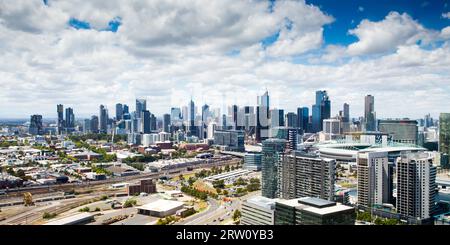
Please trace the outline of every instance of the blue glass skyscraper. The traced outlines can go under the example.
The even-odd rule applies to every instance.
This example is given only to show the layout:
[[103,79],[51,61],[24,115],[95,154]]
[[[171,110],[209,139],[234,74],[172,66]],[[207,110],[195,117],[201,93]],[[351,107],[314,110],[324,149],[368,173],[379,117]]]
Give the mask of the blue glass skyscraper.
[[330,118],[331,114],[331,103],[328,96],[326,91],[322,91],[316,91],[316,102],[314,106],[313,104],[312,111],[312,130],[313,132],[317,132],[322,131],[322,128],[323,120],[326,119]]

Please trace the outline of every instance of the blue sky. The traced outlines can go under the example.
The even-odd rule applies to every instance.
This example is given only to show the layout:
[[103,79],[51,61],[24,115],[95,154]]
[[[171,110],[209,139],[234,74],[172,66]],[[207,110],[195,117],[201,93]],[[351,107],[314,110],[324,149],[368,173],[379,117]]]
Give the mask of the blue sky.
[[[443,18],[439,13],[450,12],[450,1],[446,0],[390,0],[340,0],[336,1],[330,0],[306,0],[306,4],[311,4],[316,6],[326,13],[332,15],[336,20],[332,23],[325,26],[324,33],[324,40],[326,44],[332,44],[347,45],[357,41],[357,37],[348,33],[348,30],[356,28],[359,23],[364,19],[372,21],[381,21],[390,11],[396,11],[400,13],[406,13],[417,20],[427,28],[439,30],[450,24],[450,19]],[[265,47],[276,41],[279,33],[277,32],[262,40],[261,42]],[[275,0],[269,0],[271,9],[276,2]]]
[[356,27],[364,18],[373,21],[378,21],[383,19],[389,12],[394,11],[401,13],[407,13],[426,27],[433,29],[441,29],[450,24],[450,20],[442,18],[441,13],[450,11],[450,1],[440,0],[343,0],[339,1],[321,0],[306,0],[307,3],[318,6],[327,13],[335,17],[335,22],[325,27],[324,35],[326,43],[335,44],[348,44],[357,40],[357,38],[348,34],[348,30]]

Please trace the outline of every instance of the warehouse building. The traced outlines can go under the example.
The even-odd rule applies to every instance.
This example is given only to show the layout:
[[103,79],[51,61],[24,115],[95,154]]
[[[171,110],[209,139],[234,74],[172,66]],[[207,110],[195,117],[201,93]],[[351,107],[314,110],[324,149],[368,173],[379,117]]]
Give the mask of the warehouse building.
[[164,217],[176,214],[177,211],[183,209],[184,205],[184,203],[183,202],[168,200],[166,200],[160,199],[156,201],[139,207],[137,207],[139,215],[140,214],[147,215],[157,217]]

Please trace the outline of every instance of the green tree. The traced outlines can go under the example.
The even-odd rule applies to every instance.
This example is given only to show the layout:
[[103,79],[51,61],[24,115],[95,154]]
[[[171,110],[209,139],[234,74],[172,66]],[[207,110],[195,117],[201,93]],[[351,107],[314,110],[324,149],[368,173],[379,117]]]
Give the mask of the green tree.
[[236,209],[233,214],[232,218],[235,222],[236,221],[241,218],[241,214],[240,210]]
[[224,180],[214,180],[212,183],[213,187],[215,188],[219,188],[223,189],[225,186]]
[[245,185],[248,183],[241,177],[237,179],[234,183],[235,186],[240,186]]
[[226,196],[230,195],[229,194],[228,190],[223,190],[222,194]]
[[361,221],[372,222],[372,217],[370,213],[370,212],[365,211],[367,212],[357,212],[357,216],[356,219]]
[[196,180],[196,178],[194,177],[189,177],[188,182],[189,186],[192,186],[193,184]]
[[45,219],[51,219],[57,216],[57,215],[56,213],[52,213],[44,212],[43,216],[41,216]]
[[79,208],[79,212],[89,212],[90,210],[90,208],[89,207],[85,207],[80,209]]
[[375,225],[382,225],[384,223],[382,219],[378,217],[374,220]]
[[126,200],[123,206],[124,208],[128,208],[133,206],[137,204],[137,201],[134,199],[130,198]]

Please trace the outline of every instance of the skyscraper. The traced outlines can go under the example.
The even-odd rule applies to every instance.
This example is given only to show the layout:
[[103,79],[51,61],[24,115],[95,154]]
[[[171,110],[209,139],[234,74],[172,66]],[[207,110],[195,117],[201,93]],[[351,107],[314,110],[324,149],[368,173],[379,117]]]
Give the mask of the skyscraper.
[[293,113],[294,112],[290,112],[286,114],[286,126],[291,127],[297,128],[298,127],[298,123],[297,121],[298,117],[297,114]]
[[345,103],[344,102],[343,109],[343,122],[349,122],[350,120],[350,110],[349,106],[350,108],[349,104]]
[[119,121],[123,119],[124,109],[122,104],[121,103],[117,103],[116,106],[116,120]]
[[171,129],[170,131],[170,126],[171,118],[170,114],[164,114],[163,117],[163,131],[166,132],[170,133]]
[[[267,108],[267,110],[270,108],[269,107],[270,103],[268,91],[266,90],[264,94],[262,96],[258,96],[258,100],[257,102],[258,106],[261,106]],[[267,113],[269,112],[267,111]]]
[[441,164],[443,168],[449,168],[450,166],[449,158],[450,152],[450,113],[441,113],[439,119],[439,151],[441,154]]
[[173,124],[174,120],[178,120],[182,119],[181,110],[180,108],[176,107],[172,107],[171,110],[171,119]]
[[157,120],[154,114],[151,113],[150,118],[150,128],[152,131],[156,131],[157,129]]
[[129,114],[129,109],[128,105],[124,104],[123,105],[123,114]]
[[381,205],[385,203],[389,203],[393,204],[393,200],[392,196],[393,192],[393,164],[388,162],[388,152],[359,152],[357,155],[357,184],[358,206],[367,210],[372,208],[375,205]]
[[313,197],[333,201],[335,190],[334,186],[335,182],[335,160],[333,159],[322,158],[316,155],[303,153],[298,151],[293,151],[289,154],[285,154],[279,166],[279,178],[280,182],[279,187],[280,197],[286,199],[292,199],[302,197]]
[[256,122],[257,122],[256,117],[253,106],[245,106],[244,109],[244,128],[248,135],[253,135],[255,134]]
[[75,123],[75,117],[73,111],[73,109],[69,107],[70,108],[66,108],[65,113],[65,127],[67,132],[71,132],[74,131]]
[[313,132],[317,132],[322,131],[323,120],[325,119],[329,119],[331,114],[331,103],[328,96],[326,91],[316,91],[316,102],[313,106],[312,111],[312,130]]
[[30,119],[29,133],[32,135],[41,135],[44,133],[43,128],[42,119],[42,115],[32,115]]
[[62,134],[63,130],[65,126],[63,112],[64,111],[63,106],[62,104],[58,104],[57,107],[57,117],[58,115],[57,128],[58,134]]
[[237,129],[238,125],[237,123],[238,119],[238,111],[239,107],[236,105],[234,105],[230,108],[232,108],[232,119],[233,125],[232,125],[234,129]]
[[433,120],[433,119],[430,114],[426,114],[428,115],[425,115],[424,121],[424,125],[426,128],[430,127],[435,126]]
[[255,138],[257,142],[261,142],[263,140],[267,139],[269,136],[269,95],[267,90],[262,96],[258,96],[257,101],[258,106],[256,108],[256,127]]
[[306,107],[299,107],[301,108],[297,108],[297,115],[298,119],[297,120],[298,126],[301,131],[301,133],[304,133],[308,131],[309,117],[309,109]]
[[285,126],[284,114],[284,110],[282,109],[271,109],[270,112],[270,117],[271,125],[270,123],[271,128],[280,127]]
[[108,117],[108,113],[106,107],[104,105],[100,105],[99,116],[99,132],[102,133],[107,133],[107,127]]
[[288,127],[284,126],[286,127],[278,127],[272,128],[272,138],[275,138],[282,139],[286,140],[286,149],[295,150],[297,150],[297,147],[299,135],[299,129],[297,128],[292,127]]
[[141,122],[142,122],[141,127],[142,127],[141,132],[145,134],[150,134],[151,132],[151,115],[150,111],[146,110],[145,110],[141,112],[141,117],[142,115]]
[[431,218],[435,210],[436,206],[437,187],[436,184],[436,168],[432,163],[432,159],[425,153],[419,153],[411,154],[402,154],[397,163],[397,205],[396,207],[399,213],[405,217],[414,220],[420,219],[423,220]]
[[284,152],[286,147],[286,140],[280,139],[267,139],[262,142],[262,196],[269,198],[275,198],[279,196],[278,187],[279,183],[278,178],[278,168],[282,158]]
[[198,136],[198,131],[195,122],[195,104],[193,100],[191,99],[188,106],[189,112],[188,110],[189,116],[188,114],[188,119],[189,135],[192,136]]
[[376,131],[376,115],[374,109],[374,96],[370,95],[367,95],[365,98],[365,104],[364,123],[364,127],[365,131]]
[[141,118],[141,115],[143,111],[147,110],[146,104],[146,100],[144,99],[136,99],[136,118]]
[[98,133],[99,131],[99,120],[98,116],[93,115],[91,118],[90,122],[91,124],[90,128],[92,133]]
[[84,119],[83,124],[83,133],[86,134],[90,133],[91,131],[91,120],[89,119]]
[[207,131],[208,123],[209,125],[208,119],[210,116],[209,106],[206,104],[205,103],[202,107],[201,119],[202,135],[203,133],[202,138],[207,138]]
[[202,122],[205,123],[206,123],[210,113],[209,110],[209,105],[206,104],[202,106]]

